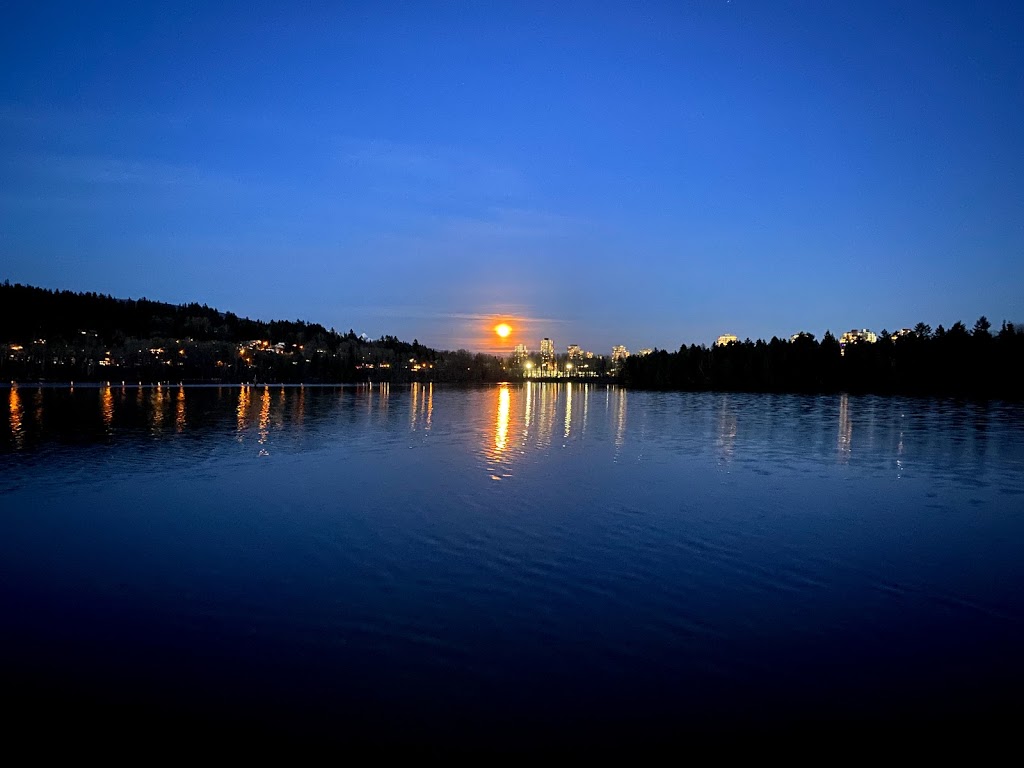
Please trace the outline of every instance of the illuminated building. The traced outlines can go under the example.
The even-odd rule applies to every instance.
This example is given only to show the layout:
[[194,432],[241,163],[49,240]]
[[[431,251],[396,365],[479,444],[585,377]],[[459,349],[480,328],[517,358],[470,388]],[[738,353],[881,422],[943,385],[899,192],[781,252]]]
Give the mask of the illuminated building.
[[807,332],[801,331],[794,334],[790,337],[791,342],[795,342],[803,338],[809,340],[814,341],[815,335]]
[[629,355],[628,349],[622,345],[617,345],[612,348],[612,362],[613,366],[618,366],[622,364]]
[[845,347],[849,344],[862,343],[875,343],[878,336],[868,329],[856,330],[858,329],[852,329],[840,336],[840,348],[841,354],[845,354]]
[[540,343],[540,353],[542,366],[554,365],[556,357],[554,343],[550,338],[544,337]]
[[891,335],[894,340],[897,339],[902,338],[914,335],[914,330],[907,328],[903,328],[896,331]]
[[867,329],[860,330],[852,329],[840,336],[840,345],[859,342],[874,343],[878,340],[876,334]]
[[529,352],[525,344],[521,343],[516,345],[513,352],[512,359],[514,365],[520,365],[525,362],[529,355]]
[[576,344],[570,344],[567,349],[567,356],[570,361],[575,361],[584,359],[584,353],[580,346]]
[[733,334],[721,334],[717,339],[714,346],[724,346],[731,343],[736,343],[739,341],[737,336]]
[[651,348],[643,348],[639,350],[638,355],[641,356],[645,356],[649,355],[653,353],[653,349]]

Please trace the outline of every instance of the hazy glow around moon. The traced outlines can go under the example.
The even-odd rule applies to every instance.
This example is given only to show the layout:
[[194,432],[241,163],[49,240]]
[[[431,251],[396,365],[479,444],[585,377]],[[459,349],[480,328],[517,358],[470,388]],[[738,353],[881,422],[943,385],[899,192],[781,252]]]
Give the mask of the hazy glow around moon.
[[512,333],[512,328],[506,323],[500,323],[494,327],[494,330],[497,335],[502,338],[506,338]]

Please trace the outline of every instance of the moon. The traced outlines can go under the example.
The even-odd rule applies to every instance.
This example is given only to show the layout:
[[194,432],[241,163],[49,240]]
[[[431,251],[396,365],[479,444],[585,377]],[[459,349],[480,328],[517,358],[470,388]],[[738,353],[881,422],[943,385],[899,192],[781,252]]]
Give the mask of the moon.
[[508,337],[512,333],[512,328],[508,324],[503,322],[495,326],[494,330],[497,335],[503,339]]

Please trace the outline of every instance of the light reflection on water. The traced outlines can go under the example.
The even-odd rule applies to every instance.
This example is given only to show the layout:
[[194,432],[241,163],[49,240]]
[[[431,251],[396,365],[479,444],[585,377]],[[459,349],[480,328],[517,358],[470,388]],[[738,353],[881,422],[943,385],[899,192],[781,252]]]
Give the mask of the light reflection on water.
[[409,404],[410,418],[410,430],[415,431],[421,428],[429,431],[432,425],[433,413],[433,401],[434,387],[433,383],[422,384],[417,382],[412,384]]
[[113,395],[110,386],[108,385],[100,388],[101,404],[101,411],[104,425],[108,433],[108,435],[112,427],[114,408]]
[[175,426],[176,432],[180,434],[185,431],[187,424],[185,398],[185,390],[183,386],[179,386],[175,402]]
[[239,388],[237,406],[236,411],[238,440],[241,442],[247,429],[247,421],[251,398],[250,387],[243,385]]
[[17,385],[10,387],[9,396],[9,420],[11,437],[15,448],[22,448],[24,438],[23,415],[23,408]]
[[[594,385],[571,382],[559,383],[527,382],[521,385],[501,384],[490,391],[494,411],[492,431],[481,447],[481,453],[487,462],[487,470],[495,481],[510,476],[514,460],[535,451],[547,451],[554,444],[564,447],[586,436],[590,400],[596,396]],[[616,421],[615,446],[621,448],[625,440],[625,394],[623,390],[611,388],[608,393],[609,403],[614,402],[614,417]]]
[[731,406],[729,395],[722,395],[719,412],[718,443],[721,461],[727,465],[733,457],[738,431],[738,424],[736,415]]
[[566,385],[566,397],[565,414],[563,438],[569,438],[571,430],[572,418],[572,405],[573,383],[569,381]]
[[615,446],[616,446],[616,459],[618,459],[621,450],[625,442],[626,430],[627,402],[627,390],[621,389],[617,389],[610,392],[615,401],[616,421]]
[[151,390],[151,432],[154,436],[158,436],[162,433],[165,416],[165,390],[159,383]]
[[268,456],[269,452],[266,447],[269,438],[270,426],[270,391],[268,386],[264,386],[260,404],[260,409],[258,431],[259,436],[258,443],[261,447],[259,454],[261,456]]
[[[154,686],[169,647],[182,649],[178,668],[198,691],[227,669],[242,679],[271,680],[285,700],[318,692],[326,712],[343,700],[431,716],[413,703],[440,697],[453,721],[491,716],[528,701],[540,711],[585,713],[629,703],[642,715],[730,711],[736,700],[767,713],[780,690],[829,706],[945,687],[976,685],[996,696],[1024,679],[1017,651],[1024,640],[1023,564],[1024,410],[1021,405],[870,397],[655,393],[576,383],[528,382],[467,389],[428,384],[314,387],[39,388],[31,398],[10,387],[0,439],[0,606],[17,631],[5,641],[29,669],[118,668],[126,643],[153,666],[128,672]],[[58,658],[35,650],[53,636]],[[487,690],[484,704],[465,692]]]
[[[604,402],[601,435],[613,444],[612,460],[634,459],[645,454],[647,444],[665,442],[699,451],[715,448],[718,461],[725,467],[743,458],[759,460],[789,453],[800,459],[825,455],[829,420],[833,425],[832,454],[842,466],[852,462],[885,463],[899,477],[937,461],[947,471],[956,462],[982,467],[993,448],[1002,452],[1011,438],[1006,425],[1021,419],[1021,407],[1013,404],[984,404],[840,395],[824,397],[646,393],[590,384],[530,382],[473,390],[442,389],[439,403],[437,386],[424,382],[393,389],[388,383],[348,387],[229,387],[138,386],[133,399],[125,387],[36,388],[28,410],[19,386],[8,387],[6,432],[0,432],[0,452],[29,451],[64,433],[73,432],[76,441],[132,442],[143,425],[152,438],[165,439],[168,419],[173,419],[174,435],[193,433],[215,439],[226,413],[218,405],[226,395],[235,405],[232,432],[240,445],[254,438],[258,455],[267,455],[274,433],[296,437],[308,429],[322,435],[336,416],[391,435],[396,425],[388,409],[402,400],[409,432],[431,431],[439,408],[446,423],[459,422],[466,433],[483,418],[491,423],[480,451],[488,461],[509,468],[512,458],[586,440],[593,405]],[[91,429],[90,403],[99,428]],[[351,408],[362,402],[362,419]],[[194,401],[197,417],[189,416]]]
[[495,429],[495,451],[498,457],[505,451],[508,436],[509,424],[510,398],[509,389],[507,385],[502,385],[497,389],[498,399],[498,405]]
[[849,399],[847,394],[844,393],[840,395],[839,408],[839,427],[837,445],[838,458],[842,462],[848,461],[852,450],[852,440],[853,426],[849,414]]

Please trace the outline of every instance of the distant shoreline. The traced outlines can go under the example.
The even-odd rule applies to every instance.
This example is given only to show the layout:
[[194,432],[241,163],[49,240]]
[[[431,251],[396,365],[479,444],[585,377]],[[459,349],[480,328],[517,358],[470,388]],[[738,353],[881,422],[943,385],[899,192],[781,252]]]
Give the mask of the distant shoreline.
[[[569,382],[622,385],[630,389],[664,391],[827,394],[838,393],[1024,400],[1024,379],[1016,369],[1024,354],[1024,328],[1004,321],[997,329],[982,315],[971,328],[958,320],[947,329],[922,323],[890,333],[852,330],[837,337],[827,330],[820,342],[812,333],[800,332],[789,338],[752,341],[725,334],[712,346],[689,344],[672,351],[646,348],[633,355],[617,346],[610,357],[594,356],[581,364],[576,344],[557,354],[550,339],[543,339],[541,353],[530,353],[522,344],[506,359],[466,350],[444,351],[385,335],[376,340],[303,321],[255,321],[199,304],[178,305],[42,289],[3,282],[0,291],[0,381],[61,386],[110,382],[201,386],[383,384],[429,383],[476,384],[521,381]],[[590,376],[574,375],[582,367]]]

